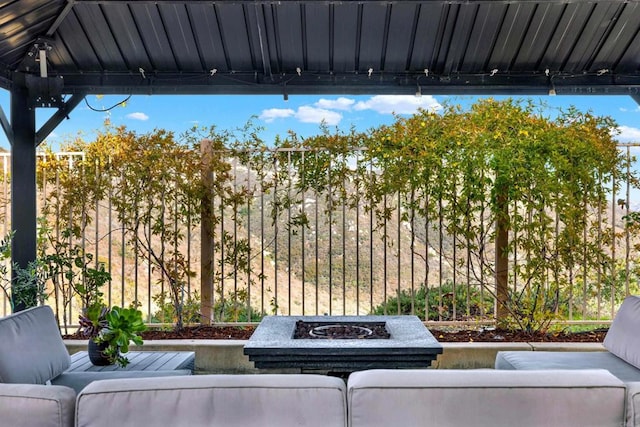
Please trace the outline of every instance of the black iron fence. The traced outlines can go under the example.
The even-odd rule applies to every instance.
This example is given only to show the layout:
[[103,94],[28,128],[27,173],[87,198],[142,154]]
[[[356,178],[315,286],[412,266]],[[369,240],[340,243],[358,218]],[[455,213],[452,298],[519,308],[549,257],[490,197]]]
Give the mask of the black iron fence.
[[[201,233],[201,224],[187,222],[174,225],[186,236],[174,249],[183,254],[191,272],[184,283],[182,298],[188,321],[199,321],[203,294],[213,300],[205,313],[215,322],[254,322],[263,314],[298,315],[349,315],[413,313],[430,322],[470,322],[493,319],[495,307],[495,268],[494,225],[491,213],[480,206],[466,222],[477,231],[472,236],[450,226],[454,220],[443,215],[425,215],[427,205],[441,208],[451,202],[410,191],[385,197],[374,203],[358,196],[365,184],[347,173],[344,179],[323,176],[324,186],[299,186],[303,174],[308,179],[322,152],[311,150],[278,149],[277,155],[268,151],[245,157],[230,153],[216,153],[230,165],[232,178],[224,183],[231,191],[246,196],[233,205],[214,196],[211,208],[215,221],[203,216],[202,221],[213,232]],[[535,298],[556,298],[555,315],[571,321],[607,321],[626,294],[638,292],[638,239],[625,222],[639,197],[634,196],[629,168],[627,177],[620,177],[620,190],[609,194],[606,210],[588,207],[583,214],[594,226],[584,232],[585,247],[575,247],[575,261],[570,265],[543,266],[545,271],[536,275],[540,292]],[[38,204],[49,238],[49,251],[54,241],[65,241],[67,248],[79,247],[92,254],[91,265],[103,264],[113,277],[104,290],[105,301],[111,305],[137,304],[152,322],[172,322],[168,285],[145,256],[133,247],[138,243],[124,230],[112,206],[111,193],[83,210],[92,220],[83,221],[79,236],[67,236],[61,227],[68,205],[47,205],[47,200],[62,190],[58,176],[60,169],[40,167]],[[523,245],[510,248],[508,284],[516,295],[531,282],[530,249]],[[57,288],[47,283],[47,303],[53,305],[70,326],[75,324],[81,305],[68,288]],[[10,229],[9,153],[2,157],[2,232],[8,236]],[[357,150],[342,159],[342,166],[376,175],[375,165],[365,163]],[[83,152],[55,153],[58,165],[63,158],[67,168],[74,168],[83,158]],[[548,236],[550,252],[562,230],[562,219],[548,212],[555,222],[555,234]],[[534,216],[516,203],[508,208],[511,215]],[[631,161],[633,144],[619,146],[623,154]],[[10,311],[8,298],[0,294],[0,302],[4,315]],[[600,262],[581,262],[594,253],[602,255]],[[53,159],[44,154],[38,158],[42,165]],[[60,292],[67,292],[68,304],[64,304]],[[510,230],[511,238],[526,230]],[[202,271],[208,264],[210,270],[203,280]],[[153,242],[158,246],[172,243]]]

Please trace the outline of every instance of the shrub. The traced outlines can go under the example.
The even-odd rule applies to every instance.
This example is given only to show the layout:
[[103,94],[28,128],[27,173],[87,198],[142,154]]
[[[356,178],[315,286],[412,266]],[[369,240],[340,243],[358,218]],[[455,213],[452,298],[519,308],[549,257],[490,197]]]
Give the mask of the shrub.
[[[474,317],[478,317],[485,313],[492,313],[493,302],[489,294],[481,296],[479,287],[459,285],[454,288],[452,281],[447,281],[439,288],[433,287],[428,290],[423,284],[413,293],[409,290],[402,290],[399,295],[400,307],[400,312],[398,312],[398,296],[391,297],[384,303],[374,308],[373,314],[380,315],[414,314],[422,319],[430,320],[457,320],[468,315]],[[428,319],[425,314],[425,304],[428,300]],[[454,319],[454,301],[455,300],[456,318]]]

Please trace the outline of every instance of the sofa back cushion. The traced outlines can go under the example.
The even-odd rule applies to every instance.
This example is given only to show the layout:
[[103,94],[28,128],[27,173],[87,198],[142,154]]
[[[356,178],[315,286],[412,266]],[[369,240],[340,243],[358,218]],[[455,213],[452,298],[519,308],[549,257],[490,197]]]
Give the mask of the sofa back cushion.
[[426,370],[376,370],[356,372],[349,377],[348,388],[349,426],[353,427],[406,426],[430,425],[437,426],[489,426],[494,427],[561,426],[602,427],[623,425],[625,418],[625,384],[605,370],[554,370],[532,371],[468,370]]
[[612,353],[640,370],[640,297],[636,296],[628,296],[623,302],[618,311],[603,342],[604,347]]
[[[335,427],[346,426],[346,387],[343,380],[338,378],[311,374],[270,374],[250,375],[201,375],[181,377],[123,379],[94,381],[79,393],[76,408],[76,425],[81,427],[144,426],[278,426]],[[122,410],[105,410],[105,408],[122,408]]]
[[50,386],[27,384],[0,384],[0,425],[16,427],[74,427],[74,414],[76,394],[72,389],[62,386]]
[[49,306],[39,306],[10,315],[0,319],[0,382],[7,383],[44,384],[64,371],[70,366],[70,357],[63,341],[52,310]]

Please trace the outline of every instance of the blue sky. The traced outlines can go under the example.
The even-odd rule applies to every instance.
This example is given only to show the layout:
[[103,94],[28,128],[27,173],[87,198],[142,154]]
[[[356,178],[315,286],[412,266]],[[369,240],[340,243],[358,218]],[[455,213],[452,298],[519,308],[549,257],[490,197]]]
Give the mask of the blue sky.
[[[420,96],[300,96],[290,95],[287,102],[280,96],[230,96],[212,95],[194,96],[160,95],[148,96],[144,95],[132,96],[124,106],[117,106],[107,113],[92,111],[89,106],[100,110],[119,103],[125,96],[101,96],[89,95],[70,115],[48,138],[47,143],[55,148],[62,142],[80,133],[89,140],[96,130],[101,129],[105,118],[109,117],[114,124],[123,125],[138,132],[146,132],[156,128],[162,128],[181,133],[196,124],[204,126],[214,125],[222,129],[231,129],[242,126],[254,115],[256,124],[264,127],[263,138],[268,141],[278,135],[285,135],[288,130],[293,130],[304,136],[317,133],[321,122],[347,130],[352,126],[362,130],[393,121],[393,113],[410,114],[420,108],[434,108],[447,100],[462,104],[473,103],[477,98],[470,97]],[[621,133],[618,139],[624,142],[640,142],[640,107],[629,96],[546,96],[532,98],[546,103],[551,107],[567,107],[572,105],[582,110],[590,110],[595,114],[612,116],[618,123]],[[9,116],[9,97],[7,91],[0,91],[0,105]],[[39,108],[37,117],[40,126],[52,114],[53,110]],[[9,148],[6,137],[0,132],[0,147]]]

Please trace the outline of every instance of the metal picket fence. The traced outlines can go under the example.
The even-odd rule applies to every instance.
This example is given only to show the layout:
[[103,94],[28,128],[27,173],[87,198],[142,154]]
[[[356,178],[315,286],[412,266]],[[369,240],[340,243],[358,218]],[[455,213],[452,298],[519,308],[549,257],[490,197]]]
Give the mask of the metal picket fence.
[[[277,195],[294,195],[296,175],[292,174],[288,180],[266,183],[279,170],[289,170],[293,150],[281,149],[278,162],[259,174],[248,164],[227,153],[234,179],[229,184],[236,191],[243,189],[251,195],[243,206],[223,206],[215,199],[213,209],[221,219],[215,226],[217,236],[225,236],[228,245],[218,245],[212,260],[219,278],[213,285],[214,303],[211,319],[216,322],[248,322],[263,314],[298,315],[364,315],[372,313],[417,313],[426,321],[445,323],[490,321],[494,314],[495,300],[491,291],[494,281],[478,263],[471,249],[475,245],[464,236],[447,234],[446,218],[427,219],[415,208],[406,209],[407,196],[387,197],[381,202],[391,215],[383,219],[377,218],[364,201],[353,204],[343,202],[329,208],[326,194],[311,190],[295,194],[295,202],[280,206],[276,201]],[[610,256],[611,263],[596,269],[578,268],[573,271],[548,271],[549,281],[560,280],[568,284],[570,290],[565,309],[570,321],[608,321],[624,294],[638,292],[637,263],[639,256],[636,239],[624,225],[623,217],[633,211],[634,197],[631,180],[623,178],[622,194],[611,194],[609,213],[600,221],[599,240],[591,242]],[[128,305],[136,301],[149,321],[161,321],[159,295],[167,291],[166,285],[148,261],[132,250],[133,240],[125,234],[112,208],[111,199],[107,197],[87,209],[93,220],[72,243],[93,254],[95,264],[103,263],[113,276],[104,293],[108,304]],[[201,296],[201,225],[179,224],[186,236],[180,248],[193,272],[185,286],[184,303],[195,305]],[[3,235],[8,235],[11,228],[10,153],[0,153],[2,168],[0,191]],[[527,256],[519,249],[510,254],[510,285],[515,291],[520,285],[517,267]],[[58,190],[56,180],[40,176],[38,204],[41,211],[47,197]],[[80,308],[77,300],[67,307],[59,307],[70,325],[75,325]],[[54,154],[72,169],[84,153],[67,152]],[[48,223],[57,239],[63,238],[58,225],[65,212],[57,210]],[[248,266],[237,269],[239,253],[226,253],[228,247],[241,247]],[[358,152],[354,152],[349,161],[355,166],[372,169],[372,165],[362,165]],[[621,152],[631,160],[635,144],[620,145]],[[493,226],[482,214],[476,220],[488,233]],[[0,295],[2,315],[11,311],[5,295]],[[55,304],[54,291],[49,283],[48,304]],[[302,158],[316,156],[318,152],[302,150]],[[357,192],[356,184],[349,182],[344,187]],[[420,202],[442,204],[442,200],[424,200]],[[47,155],[41,154],[39,162],[48,162]],[[304,224],[295,224],[298,218],[305,218]]]

